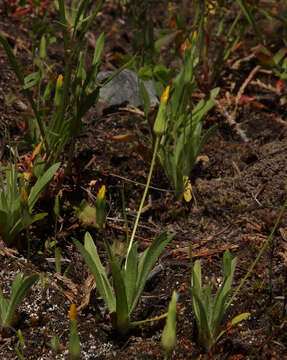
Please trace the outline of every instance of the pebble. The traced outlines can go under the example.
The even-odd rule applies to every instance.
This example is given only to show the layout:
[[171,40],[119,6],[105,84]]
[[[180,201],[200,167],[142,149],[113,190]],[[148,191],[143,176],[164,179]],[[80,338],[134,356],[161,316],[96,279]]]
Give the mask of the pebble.
[[[155,104],[159,103],[156,91],[152,80],[146,81],[140,80],[135,72],[128,69],[126,69],[121,72],[112,80],[106,85],[100,89],[100,97],[99,101],[109,106],[117,106],[127,104],[137,107],[143,106],[143,100],[141,95],[139,85],[141,81],[144,84],[150,99],[150,104]],[[97,77],[97,81],[103,82],[107,79],[114,74],[114,71],[104,71],[99,73]]]

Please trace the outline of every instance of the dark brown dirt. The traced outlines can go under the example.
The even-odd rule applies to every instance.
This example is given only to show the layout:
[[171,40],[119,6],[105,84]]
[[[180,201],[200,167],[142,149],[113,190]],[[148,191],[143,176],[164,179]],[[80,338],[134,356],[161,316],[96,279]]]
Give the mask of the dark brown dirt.
[[[180,293],[178,309],[177,344],[171,359],[206,359],[197,342],[196,328],[187,287],[190,281],[189,244],[193,249],[193,257],[201,259],[204,278],[219,284],[221,278],[222,254],[228,248],[238,259],[234,285],[238,285],[266,240],[286,198],[287,138],[286,106],[282,100],[286,95],[286,89],[276,95],[267,85],[274,86],[276,78],[259,70],[253,77],[266,85],[248,84],[245,93],[257,98],[257,104],[252,103],[239,105],[236,120],[248,140],[244,142],[236,129],[230,126],[217,106],[205,121],[206,129],[215,122],[220,125],[215,135],[204,148],[203,157],[192,172],[193,200],[188,205],[177,202],[159,165],[154,174],[147,207],[142,215],[137,235],[138,249],[145,249],[158,234],[165,230],[176,233],[171,246],[166,249],[158,262],[160,271],[148,283],[133,316],[134,320],[150,318],[165,313],[174,288]],[[35,244],[29,261],[21,253],[1,246],[0,251],[0,272],[1,286],[6,296],[16,272],[20,271],[41,273],[41,281],[33,288],[20,307],[17,322],[8,336],[0,338],[0,359],[16,359],[15,347],[20,347],[17,329],[21,329],[25,344],[22,351],[26,359],[48,360],[68,358],[68,343],[69,331],[68,310],[72,302],[80,306],[78,321],[82,352],[81,359],[164,359],[160,341],[164,322],[156,322],[136,330],[123,340],[115,334],[111,326],[111,319],[97,293],[87,267],[72,242],[73,236],[82,241],[86,229],[75,216],[73,208],[84,198],[93,203],[99,187],[104,183],[107,188],[108,211],[107,232],[110,242],[126,240],[121,201],[121,190],[124,186],[128,221],[131,230],[149,169],[150,147],[142,135],[148,131],[143,116],[128,108],[112,110],[99,118],[95,108],[85,117],[83,130],[78,140],[73,167],[74,182],[69,178],[63,186],[63,221],[57,237],[63,259],[63,270],[72,262],[72,269],[67,278],[55,273],[54,250],[45,249],[44,242],[54,237],[52,217],[32,227],[31,231]],[[213,355],[215,359],[287,359],[286,312],[283,307],[282,297],[286,296],[287,280],[287,215],[284,216],[270,246],[257,265],[226,316],[225,323],[240,312],[251,312],[250,318],[227,333],[219,343]],[[2,163],[8,160],[7,128],[12,137],[21,136],[22,110],[20,100],[26,104],[3,48],[0,46],[0,93],[1,149]],[[10,35],[9,42],[26,66],[31,60],[29,33],[30,25],[22,18],[16,20],[2,9],[0,13],[0,30]],[[118,22],[117,31],[107,31],[103,68],[112,69],[111,54],[119,47],[128,54],[131,50],[128,28]],[[234,57],[224,75],[227,83],[236,82],[237,91],[256,65],[253,60],[242,62],[234,71],[231,66],[248,54],[241,53]],[[109,28],[109,23],[118,17],[113,6],[106,5],[97,23],[96,33]],[[130,131],[135,135],[129,143],[117,143],[110,137]],[[103,242],[98,233],[92,229],[101,257],[105,257]],[[59,354],[54,354],[49,345],[54,335],[60,340]],[[226,93],[221,91],[219,103],[226,101]],[[52,206],[42,201],[38,207]],[[61,52],[54,49],[61,63]]]

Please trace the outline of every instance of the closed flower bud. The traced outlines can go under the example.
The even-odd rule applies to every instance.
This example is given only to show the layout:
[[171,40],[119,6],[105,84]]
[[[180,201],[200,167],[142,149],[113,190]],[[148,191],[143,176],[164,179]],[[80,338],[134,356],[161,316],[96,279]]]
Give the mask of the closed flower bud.
[[75,304],[71,304],[69,311],[69,320],[72,321],[76,321],[77,313],[76,306]]
[[104,226],[106,215],[106,201],[105,196],[106,188],[104,184],[100,189],[97,196],[96,203],[96,221],[97,225],[101,230]]
[[61,102],[63,82],[63,76],[64,75],[60,74],[57,79],[56,86],[55,100],[54,98],[55,104],[57,106],[59,106]]
[[161,100],[159,108],[156,119],[154,125],[153,130],[156,136],[160,136],[163,135],[166,129],[166,111],[167,103],[169,96],[170,86],[167,86],[161,97]]

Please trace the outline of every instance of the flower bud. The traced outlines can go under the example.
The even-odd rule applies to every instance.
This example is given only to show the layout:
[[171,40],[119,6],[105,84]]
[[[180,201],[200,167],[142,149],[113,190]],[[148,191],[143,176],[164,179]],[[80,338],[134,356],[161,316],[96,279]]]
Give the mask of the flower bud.
[[100,189],[97,196],[96,203],[96,222],[99,228],[102,229],[104,226],[106,215],[106,201],[105,196],[106,188],[104,184]]
[[160,105],[154,125],[153,130],[156,136],[160,136],[163,135],[166,129],[166,113],[167,103],[169,96],[170,86],[167,86],[161,97]]

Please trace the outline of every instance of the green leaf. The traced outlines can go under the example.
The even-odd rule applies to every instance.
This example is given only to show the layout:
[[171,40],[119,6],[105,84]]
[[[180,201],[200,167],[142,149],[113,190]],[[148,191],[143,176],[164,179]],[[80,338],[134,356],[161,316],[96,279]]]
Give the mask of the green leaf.
[[40,44],[40,50],[39,54],[41,59],[45,60],[46,56],[47,56],[46,47],[46,38],[44,35],[41,37]]
[[51,180],[60,166],[60,163],[55,163],[44,173],[42,177],[38,179],[34,186],[33,186],[29,195],[28,202],[29,211],[31,212],[33,208],[41,193],[45,187]]
[[223,256],[223,267],[224,279],[222,284],[215,297],[214,304],[214,312],[212,322],[216,332],[220,324],[227,307],[226,301],[232,288],[233,277],[236,265],[236,257],[231,261],[231,253],[227,250]]
[[70,323],[70,327],[69,344],[69,353],[71,357],[72,360],[80,359],[81,349],[79,335],[78,336],[77,322],[76,320],[72,320]]
[[150,109],[150,99],[147,91],[143,82],[139,82],[139,88],[141,96],[143,100],[144,108],[145,117],[148,118],[149,113]]
[[262,43],[264,43],[264,38],[263,40],[262,34],[249,8],[247,2],[246,4],[246,0],[237,0],[237,2],[248,21],[252,26],[261,42]]
[[38,280],[39,276],[37,275],[32,275],[28,277],[23,280],[21,274],[18,274],[15,279],[16,283],[13,282],[10,300],[9,301],[9,305],[7,311],[3,318],[3,325],[11,325],[12,323],[15,312],[25,296],[28,292],[34,283]]
[[[195,292],[202,303],[203,304],[202,286],[201,273],[201,265],[199,260],[196,260],[193,266],[192,272],[191,287],[192,294]],[[201,315],[201,311],[197,301],[195,297],[194,298],[193,296],[192,301],[193,310],[195,314],[195,316],[198,320],[200,322]]]
[[126,264],[126,268],[124,272],[124,277],[126,292],[128,305],[129,313],[130,315],[130,311],[132,303],[133,302],[136,290],[136,285],[138,269],[137,258],[136,243],[133,243],[133,244],[129,253],[128,256]]
[[129,329],[130,324],[129,319],[129,312],[126,292],[125,285],[121,272],[120,264],[115,260],[110,260],[109,263],[113,280],[114,289],[116,298],[116,310],[117,326],[117,330],[123,335],[127,333]]
[[[191,288],[192,296],[192,305],[198,327],[200,338],[204,345],[209,350],[214,343],[214,339],[212,337],[212,333],[208,320],[207,310],[204,306],[204,304],[202,300],[202,294],[196,292],[194,288]],[[194,305],[195,303],[196,305],[197,310],[195,310]]]
[[166,87],[171,80],[173,73],[173,71],[169,69],[162,64],[156,64],[153,70],[153,78],[158,82],[162,83],[164,88]]
[[154,47],[157,52],[160,52],[162,47],[163,46],[167,44],[172,42],[175,38],[179,32],[179,31],[175,32],[172,32],[168,34],[163,36],[157,40],[155,42]]
[[146,65],[146,66],[141,67],[138,72],[137,74],[139,79],[143,80],[144,81],[150,80],[152,77],[152,70],[150,66]]
[[24,82],[25,83],[23,87],[24,89],[28,89],[38,84],[38,83],[40,79],[40,72],[34,72],[25,77]]
[[225,332],[229,330],[233,325],[235,325],[240,322],[248,318],[251,314],[247,312],[248,313],[243,313],[236,316],[231,320],[230,324],[231,326],[227,326],[229,327],[225,329],[220,332],[216,339],[216,342],[223,336]]
[[231,254],[229,250],[226,250],[223,255],[223,273],[225,278],[227,278],[231,273]]
[[116,310],[116,300],[112,290],[112,288],[109,282],[104,268],[101,263],[96,247],[90,234],[86,232],[85,239],[85,248],[81,243],[74,238],[73,241],[80,251],[91,271],[95,279],[98,290],[104,301],[110,312]]
[[104,41],[105,41],[104,37],[104,33],[101,33],[96,42],[96,45],[94,53],[93,60],[92,64],[94,65],[98,65],[100,62],[104,46]]
[[24,85],[24,76],[22,71],[10,46],[6,38],[0,33],[0,39],[9,59],[10,64],[11,64],[14,71],[19,81],[22,86]]
[[155,263],[165,247],[171,240],[175,234],[169,235],[165,232],[158,236],[149,248],[144,251],[140,258],[138,265],[138,271],[136,285],[136,291],[133,302],[129,310],[131,313],[137,304],[139,298],[143,290],[146,283],[148,277]]
[[95,207],[91,207],[88,203],[87,200],[83,199],[81,202],[79,207],[76,212],[76,215],[83,224],[87,226],[97,227],[96,216],[96,209]]
[[192,113],[192,120],[193,124],[197,124],[204,117],[207,112],[211,110],[214,105],[214,100],[215,98],[218,94],[221,88],[217,87],[210,91],[210,92],[207,97],[199,101],[199,103],[193,108]]
[[162,337],[161,342],[164,349],[168,356],[168,354],[175,348],[176,344],[176,311],[177,293],[174,291],[172,295],[172,298],[169,304],[168,310],[168,314],[165,326],[162,333]]

